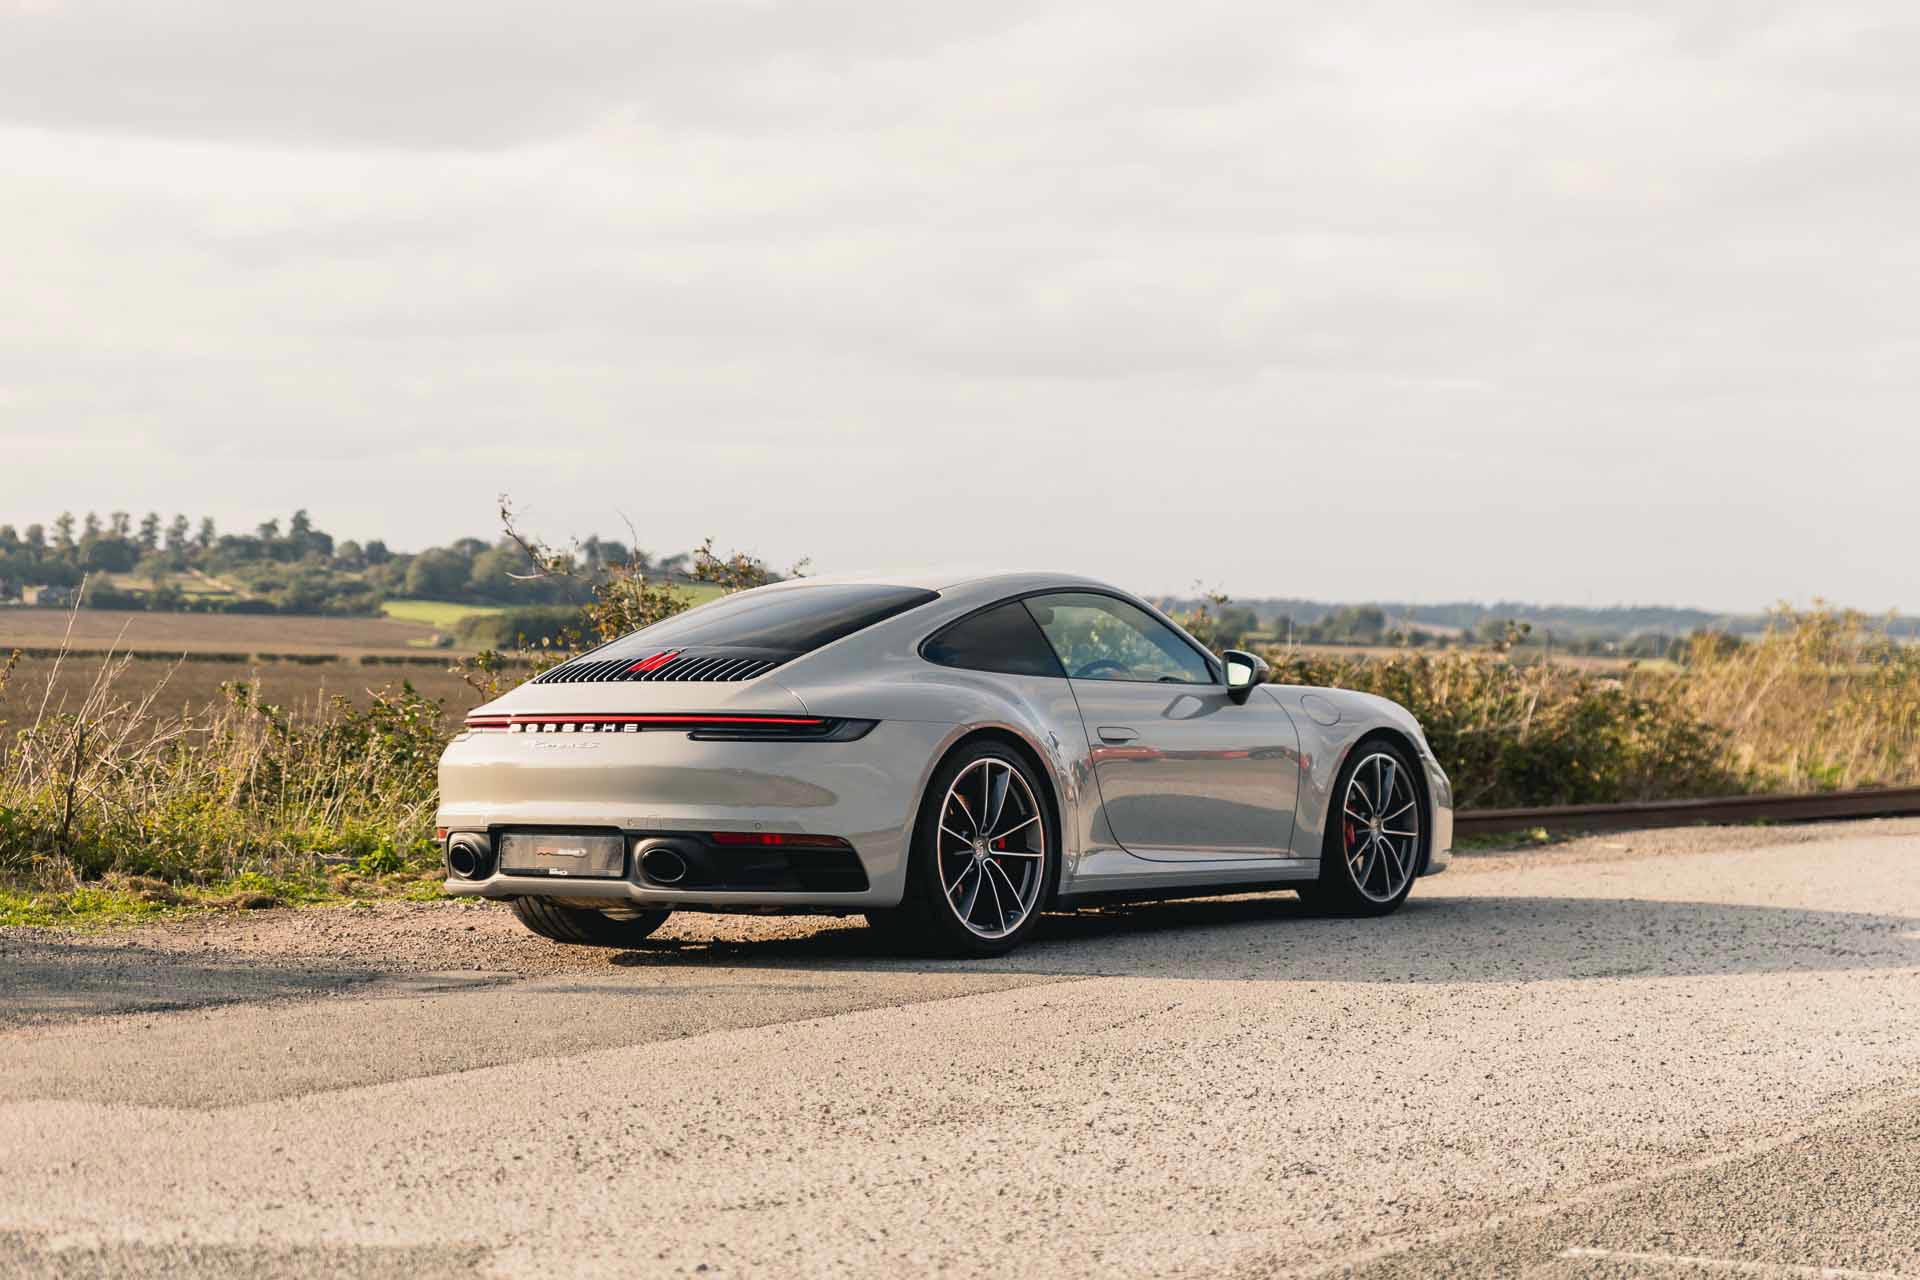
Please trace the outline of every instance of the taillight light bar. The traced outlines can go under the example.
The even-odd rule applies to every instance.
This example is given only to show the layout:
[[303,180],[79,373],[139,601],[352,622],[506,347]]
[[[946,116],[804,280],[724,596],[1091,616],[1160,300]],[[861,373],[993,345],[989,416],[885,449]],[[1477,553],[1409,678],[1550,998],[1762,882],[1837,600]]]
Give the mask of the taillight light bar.
[[620,714],[524,714],[469,717],[465,723],[468,730],[505,730],[518,733],[631,733],[655,731],[683,732],[697,740],[753,740],[846,741],[862,737],[874,727],[876,721],[841,718],[778,715],[671,713]]

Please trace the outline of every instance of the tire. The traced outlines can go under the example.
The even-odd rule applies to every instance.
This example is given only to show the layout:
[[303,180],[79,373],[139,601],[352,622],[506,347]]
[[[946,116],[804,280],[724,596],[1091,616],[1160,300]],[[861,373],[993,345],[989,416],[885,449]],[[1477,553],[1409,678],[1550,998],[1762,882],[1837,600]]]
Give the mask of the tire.
[[511,901],[512,910],[521,923],[532,932],[560,943],[608,947],[628,947],[636,945],[656,931],[672,913],[666,910],[640,911],[630,916],[613,916],[602,910],[569,906],[538,897],[519,897]]
[[[1409,894],[1424,852],[1426,806],[1413,764],[1404,750],[1386,739],[1370,738],[1357,745],[1342,768],[1331,791],[1318,880],[1298,887],[1299,898],[1312,910],[1336,916],[1382,917],[1400,908]],[[1385,803],[1374,803],[1372,796],[1385,789]]]
[[[1044,778],[1019,754],[1000,742],[984,741],[961,747],[936,769],[921,803],[914,834],[903,901],[898,908],[867,913],[868,921],[889,948],[916,953],[970,958],[1005,955],[1031,936],[1056,887],[1060,864],[1059,837]],[[986,823],[985,840],[972,840],[978,829],[967,822],[978,809]]]

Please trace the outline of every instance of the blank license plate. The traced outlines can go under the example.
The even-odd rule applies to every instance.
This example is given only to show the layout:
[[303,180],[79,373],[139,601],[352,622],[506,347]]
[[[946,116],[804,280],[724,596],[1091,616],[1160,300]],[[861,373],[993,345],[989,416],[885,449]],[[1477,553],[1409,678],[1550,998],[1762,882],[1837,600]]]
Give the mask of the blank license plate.
[[576,878],[620,878],[625,872],[625,840],[621,835],[511,832],[503,835],[501,845],[501,869],[506,873]]

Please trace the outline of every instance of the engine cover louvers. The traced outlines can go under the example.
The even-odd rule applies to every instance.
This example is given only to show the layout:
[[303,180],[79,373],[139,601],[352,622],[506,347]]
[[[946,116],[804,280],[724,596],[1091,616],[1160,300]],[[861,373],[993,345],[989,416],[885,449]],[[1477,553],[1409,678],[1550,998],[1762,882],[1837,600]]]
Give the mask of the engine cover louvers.
[[588,656],[562,664],[538,676],[535,683],[632,682],[680,681],[689,682],[735,682],[751,680],[772,670],[783,661],[783,657],[733,652],[699,652],[687,650],[667,650],[636,657],[630,655],[615,658]]

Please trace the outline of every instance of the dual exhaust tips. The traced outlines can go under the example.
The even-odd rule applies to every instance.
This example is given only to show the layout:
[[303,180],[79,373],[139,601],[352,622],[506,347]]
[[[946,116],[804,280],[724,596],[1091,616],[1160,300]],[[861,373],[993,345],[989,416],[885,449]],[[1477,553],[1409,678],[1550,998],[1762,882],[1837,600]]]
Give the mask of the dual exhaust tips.
[[[475,881],[486,879],[493,873],[494,853],[488,836],[472,833],[460,833],[449,838],[446,857],[449,874],[456,879]],[[647,880],[658,885],[674,885],[686,880],[692,868],[688,853],[674,842],[657,840],[643,843],[638,852],[638,865]]]

